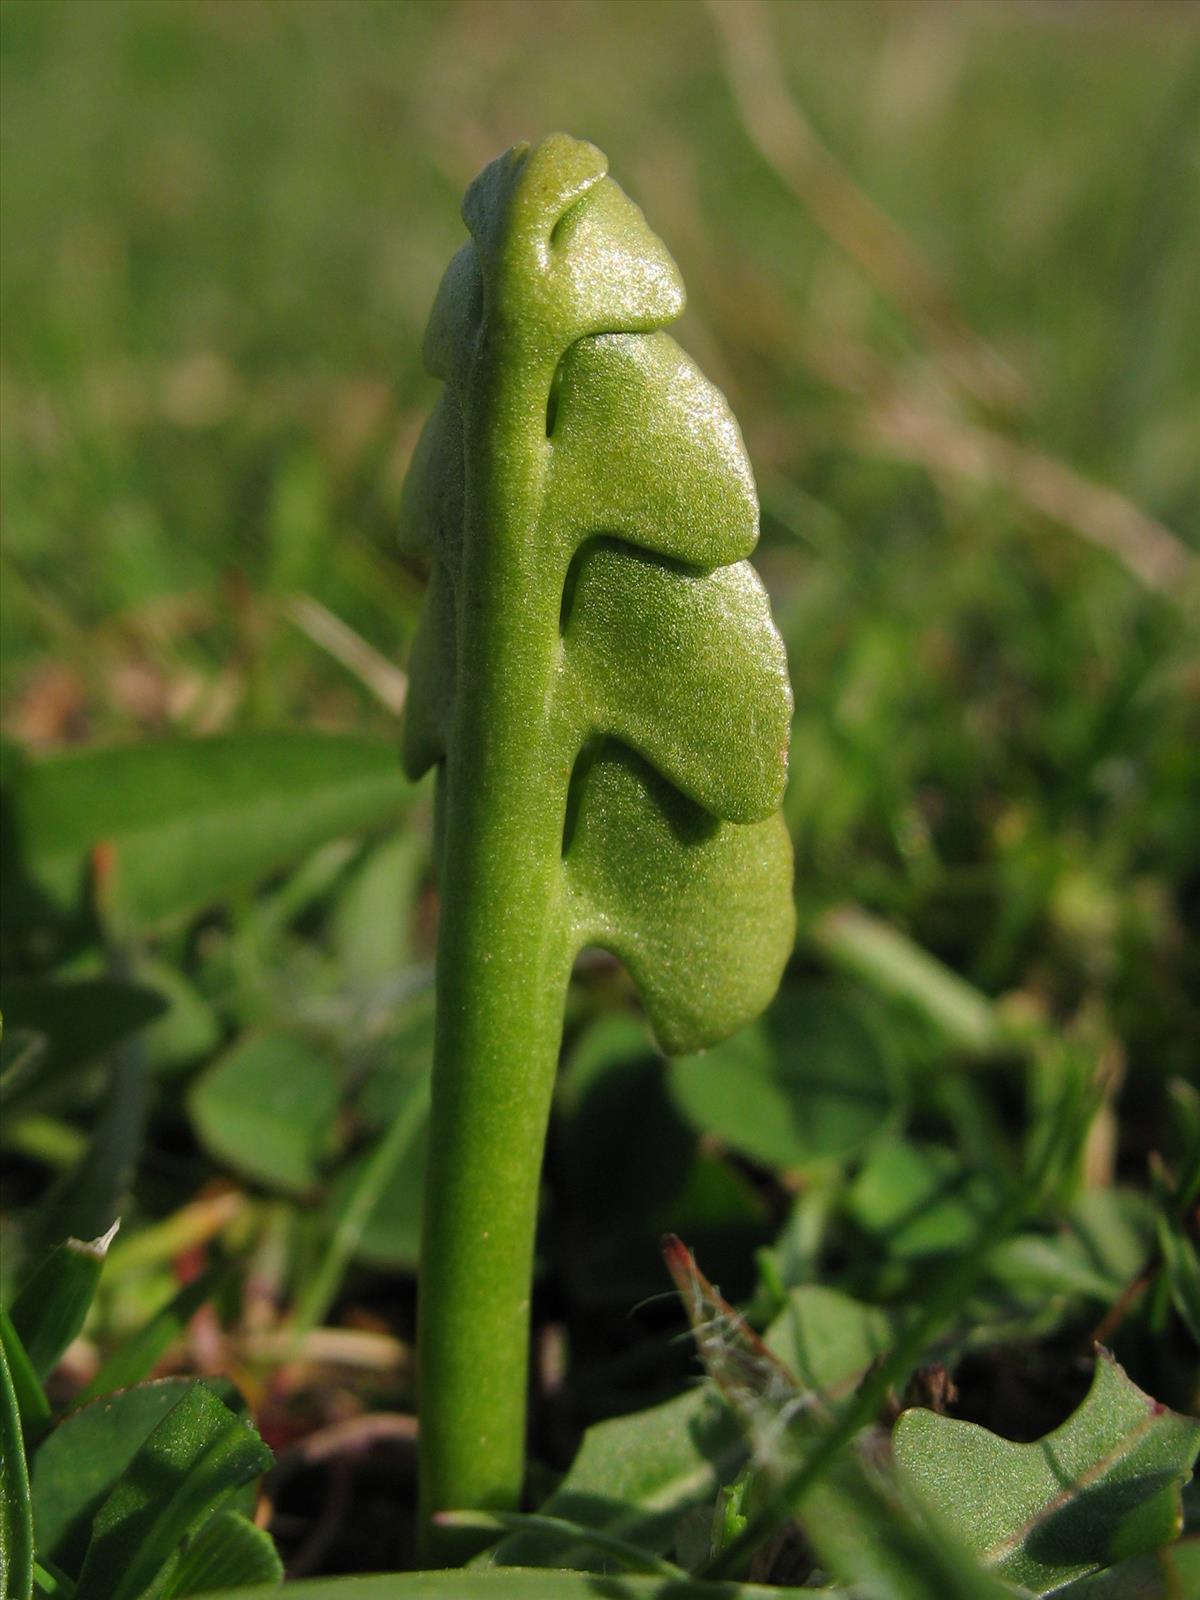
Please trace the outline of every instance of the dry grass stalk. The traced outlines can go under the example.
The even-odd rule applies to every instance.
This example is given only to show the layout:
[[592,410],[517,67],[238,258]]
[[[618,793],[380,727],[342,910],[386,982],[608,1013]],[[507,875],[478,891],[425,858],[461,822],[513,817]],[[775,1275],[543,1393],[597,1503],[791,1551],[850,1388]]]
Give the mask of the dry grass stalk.
[[307,637],[323,649],[363,683],[388,711],[398,716],[403,709],[407,692],[407,676],[343,621],[311,596],[301,593],[291,597],[285,606],[288,617]]
[[1028,509],[1076,532],[1080,537],[1112,554],[1149,589],[1190,608],[1200,590],[1200,562],[1176,535],[1113,488],[1093,482],[1063,461],[990,430],[929,414],[900,400],[866,412],[858,428],[859,443],[875,451],[885,451],[928,468],[977,482],[998,484]]
[[819,228],[855,261],[868,278],[902,310],[931,346],[950,383],[989,408],[1010,411],[1022,401],[1025,385],[1003,357],[968,326],[945,285],[908,237],[858,185],[816,134],[786,86],[764,8],[754,0],[708,0],[716,24],[734,104],[747,135],[783,184],[794,194]]

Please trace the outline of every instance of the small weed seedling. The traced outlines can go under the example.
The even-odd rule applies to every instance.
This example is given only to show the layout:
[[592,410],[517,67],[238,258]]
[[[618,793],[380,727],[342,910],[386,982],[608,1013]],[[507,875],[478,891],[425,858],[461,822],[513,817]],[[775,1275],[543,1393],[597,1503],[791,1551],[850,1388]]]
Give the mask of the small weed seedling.
[[[685,303],[678,270],[592,145],[556,134],[535,147],[518,146],[488,166],[468,189],[462,213],[472,236],[450,263],[425,338],[426,365],[446,385],[417,449],[406,489],[403,544],[432,561],[431,583],[413,655],[405,753],[412,777],[438,764],[437,861],[441,891],[433,1109],[420,1284],[421,1510],[427,1552],[438,1510],[515,1507],[523,1479],[529,1299],[538,1180],[570,971],[582,946],[601,945],[621,957],[638,985],[653,1032],[666,1052],[689,1052],[721,1039],[754,1017],[772,997],[793,939],[790,844],[781,815],[791,704],[784,651],[749,556],[758,535],[757,496],[737,426],[723,398],[663,331]],[[441,1531],[435,1545],[442,1558],[463,1553],[463,1532]]]

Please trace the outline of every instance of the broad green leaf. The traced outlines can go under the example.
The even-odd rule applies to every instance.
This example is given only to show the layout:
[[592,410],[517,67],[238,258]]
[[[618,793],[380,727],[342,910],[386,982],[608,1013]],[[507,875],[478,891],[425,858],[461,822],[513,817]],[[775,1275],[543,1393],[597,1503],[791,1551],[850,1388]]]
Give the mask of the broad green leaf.
[[108,1249],[116,1227],[91,1242],[70,1238],[57,1246],[29,1275],[9,1310],[12,1321],[37,1376],[43,1380],[57,1364],[64,1351],[81,1330],[99,1283]]
[[175,1378],[144,1384],[98,1400],[65,1418],[37,1450],[32,1466],[32,1491],[38,1552],[76,1576],[86,1551],[93,1516],[155,1426],[181,1400],[196,1380]]
[[686,794],[715,816],[742,823],[759,821],[779,808],[785,783],[792,700],[783,645],[773,623],[765,590],[749,562],[741,561],[710,572],[690,570],[605,538],[589,542],[580,553],[569,588],[564,635],[567,692],[578,704],[582,736],[606,733],[628,744]]
[[897,1314],[862,1302],[833,1289],[814,1284],[791,1289],[785,1307],[773,1320],[763,1338],[767,1348],[787,1367],[802,1388],[821,1394],[830,1402],[848,1397],[877,1360],[894,1346],[897,1330]]
[[835,1390],[843,1388],[875,1337],[886,1346],[884,1331],[863,1314],[844,1315],[848,1336],[844,1351],[829,1343],[820,1352],[805,1353],[803,1331],[787,1313],[767,1337],[799,1346],[801,1355],[829,1382],[820,1390],[800,1385],[793,1374],[699,1272],[689,1252],[675,1239],[666,1246],[667,1263],[682,1295],[705,1367],[744,1431],[751,1454],[753,1476],[749,1491],[779,1524],[794,1512],[821,1564],[843,1580],[891,1600],[998,1600],[1012,1592],[981,1570],[965,1547],[932,1524],[887,1468],[878,1451],[850,1438],[826,1463],[797,1505],[789,1486],[795,1471],[806,1466],[836,1418]]
[[778,815],[753,825],[720,823],[677,792],[630,752],[606,743],[578,780],[579,792],[563,865],[576,944],[608,947],[625,962],[638,985],[657,1038],[667,1053],[681,1053],[707,1046],[753,1018],[770,1000],[792,945],[794,918],[790,888],[790,844]]
[[329,1142],[341,1092],[340,1075],[328,1058],[297,1035],[279,1031],[250,1035],[236,1043],[192,1084],[187,1097],[188,1109],[199,1138],[212,1155],[262,1184],[294,1193],[305,1193],[315,1185]]
[[695,1126],[716,1136],[741,1153],[771,1167],[798,1168],[854,1153],[896,1118],[899,1106],[897,1062],[885,1031],[875,1018],[868,1000],[829,983],[785,988],[767,1017],[705,1053],[673,1062],[669,1079],[676,1103]]
[[154,1580],[175,1566],[182,1543],[239,1490],[256,1479],[271,1465],[272,1456],[249,1422],[230,1411],[204,1383],[195,1383],[155,1427],[97,1513],[76,1591],[76,1600],[137,1600]]
[[1018,1600],[1027,1594],[981,1569],[966,1544],[930,1514],[894,1475],[872,1465],[868,1458],[847,1452],[833,1462],[805,1499],[799,1516],[806,1536],[819,1555],[821,1565],[849,1583],[851,1596],[880,1596],[890,1600]]
[[913,1260],[961,1249],[975,1239],[981,1221],[995,1206],[991,1187],[981,1175],[970,1172],[949,1148],[894,1139],[873,1148],[847,1196],[847,1210],[855,1222],[894,1258]]
[[1181,1521],[1180,1492],[1200,1451],[1200,1422],[1173,1413],[1141,1391],[1105,1351],[1100,1353],[1091,1391],[1076,1412],[1056,1430],[1034,1443],[1014,1443],[977,1426],[913,1408],[897,1422],[893,1440],[897,1462],[928,1502],[990,1568],[1039,1595],[1050,1593],[1070,1580],[1161,1545],[1177,1536]]
[[[661,1555],[672,1548],[675,1522],[692,1507],[711,1504],[721,1484],[734,1476],[745,1456],[736,1426],[721,1403],[710,1392],[694,1391],[648,1410],[600,1423],[588,1429],[582,1445],[562,1483],[539,1510],[602,1531],[649,1552]],[[489,1557],[500,1565],[534,1564],[605,1569],[604,1557],[567,1539],[524,1533],[508,1536]]]
[[1152,1554],[1132,1558],[1102,1572],[1074,1581],[1056,1592],[1055,1600],[1190,1600],[1200,1593],[1200,1537],[1185,1537],[1176,1544],[1164,1547]]
[[737,424],[726,403],[668,334],[655,333],[635,339],[610,336],[581,340],[564,355],[556,401],[546,518],[568,550],[592,534],[606,533],[666,556],[708,569],[740,561],[752,551],[758,535],[758,512],[754,485]]
[[34,1550],[31,1499],[21,1420],[4,1344],[0,1340],[0,1600],[28,1600],[31,1594]]
[[111,895],[121,917],[141,928],[195,911],[303,855],[325,840],[394,821],[407,790],[392,749],[342,737],[275,733],[144,744],[122,749],[78,751],[24,766],[6,790],[5,872],[8,884],[0,928],[23,939],[44,927],[78,922],[85,915],[93,850],[102,844],[112,852]]
[[192,1595],[207,1594],[234,1586],[278,1584],[283,1579],[283,1566],[271,1536],[239,1512],[223,1511],[210,1518],[187,1548],[162,1594],[162,1600],[181,1600]]
[[151,988],[98,978],[70,981],[39,979],[11,980],[0,986],[0,1007],[7,1027],[31,1029],[46,1040],[46,1049],[29,1068],[0,1079],[0,1104],[8,1117],[20,1102],[40,1097],[71,1074],[146,1027],[166,1011],[166,1002]]
[[[511,1568],[496,1570],[451,1570],[309,1580],[287,1585],[287,1600],[812,1600],[816,1590],[745,1583],[716,1583],[624,1574],[600,1578],[594,1574],[569,1571],[524,1570]],[[266,1600],[263,1589],[224,1591],[212,1600]]]

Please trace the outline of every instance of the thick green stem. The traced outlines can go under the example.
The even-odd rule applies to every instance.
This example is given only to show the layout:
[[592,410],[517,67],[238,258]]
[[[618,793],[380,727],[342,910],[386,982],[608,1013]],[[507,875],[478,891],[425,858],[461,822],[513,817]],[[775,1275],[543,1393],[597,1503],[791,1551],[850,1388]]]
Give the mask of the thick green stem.
[[[420,1284],[421,1547],[424,1558],[458,1560],[481,1543],[476,1530],[433,1529],[431,1519],[439,1509],[513,1509],[519,1502],[523,1476],[531,1276],[540,1168],[561,1036],[565,984],[559,902],[561,842],[569,772],[546,766],[559,656],[558,597],[562,584],[530,537],[539,511],[545,460],[545,391],[551,376],[484,353],[469,420],[471,472],[459,625],[459,708],[444,775],[436,1046]],[[476,526],[477,508],[486,508],[487,525]],[[503,501],[487,486],[504,481]]]

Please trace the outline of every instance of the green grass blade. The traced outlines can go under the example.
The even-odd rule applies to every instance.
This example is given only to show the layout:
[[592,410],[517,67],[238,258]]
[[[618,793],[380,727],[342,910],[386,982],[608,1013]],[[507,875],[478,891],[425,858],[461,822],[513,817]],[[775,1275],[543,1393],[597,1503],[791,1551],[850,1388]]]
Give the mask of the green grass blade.
[[116,1223],[107,1233],[88,1242],[72,1237],[55,1247],[30,1275],[11,1307],[11,1319],[37,1376],[43,1380],[57,1364],[65,1349],[80,1332],[98,1286],[108,1248],[116,1230]]
[[0,1600],[30,1600],[33,1578],[33,1525],[31,1497],[20,1412],[4,1346],[0,1341]]
[[13,1387],[25,1436],[31,1445],[50,1427],[51,1410],[41,1383],[7,1311],[0,1306],[0,1346],[5,1354],[10,1381]]
[[136,1039],[116,1050],[107,1091],[85,1155],[55,1181],[31,1219],[31,1241],[45,1249],[65,1237],[88,1238],[104,1235],[118,1219],[137,1165],[144,1136],[148,1097],[147,1069]]
[[171,1378],[143,1384],[96,1401],[69,1414],[40,1445],[30,1464],[37,1548],[40,1560],[51,1561],[75,1580],[80,1572],[87,1550],[94,1518],[151,1433],[198,1381],[190,1378]]
[[175,1559],[182,1541],[202,1525],[238,1489],[260,1476],[271,1465],[272,1455],[252,1428],[229,1410],[205,1384],[195,1384],[153,1431],[97,1514],[77,1588],[77,1600],[138,1600]]
[[162,1600],[181,1600],[187,1596],[205,1594],[234,1585],[262,1584],[273,1585],[283,1581],[283,1566],[271,1536],[239,1512],[223,1511],[209,1520],[187,1549],[163,1593]]
[[675,1579],[686,1579],[686,1573],[675,1564],[601,1530],[587,1527],[564,1518],[539,1513],[472,1512],[441,1512],[435,1520],[439,1526],[500,1533],[524,1533],[548,1536],[560,1542],[565,1539],[614,1557],[629,1571],[646,1574],[655,1574]]
[[[504,1569],[429,1571],[367,1576],[318,1579],[287,1585],[287,1600],[811,1600],[819,1593],[827,1600],[851,1600],[845,1591],[815,1591],[810,1588],[764,1586],[756,1583],[708,1582],[697,1579],[625,1574],[600,1578],[593,1573],[512,1568]],[[210,1597],[215,1600],[262,1600],[262,1589],[238,1589]]]
[[809,940],[832,964],[874,986],[881,994],[908,1002],[936,1025],[955,1046],[976,1055],[996,1048],[1003,1038],[1002,1026],[989,999],[895,928],[854,906],[838,906],[824,913],[808,931]]
[[321,1321],[336,1297],[345,1270],[396,1167],[412,1145],[429,1111],[429,1085],[426,1079],[415,1092],[406,1097],[385,1134],[365,1162],[339,1216],[320,1262],[297,1307],[294,1324],[297,1339]]

